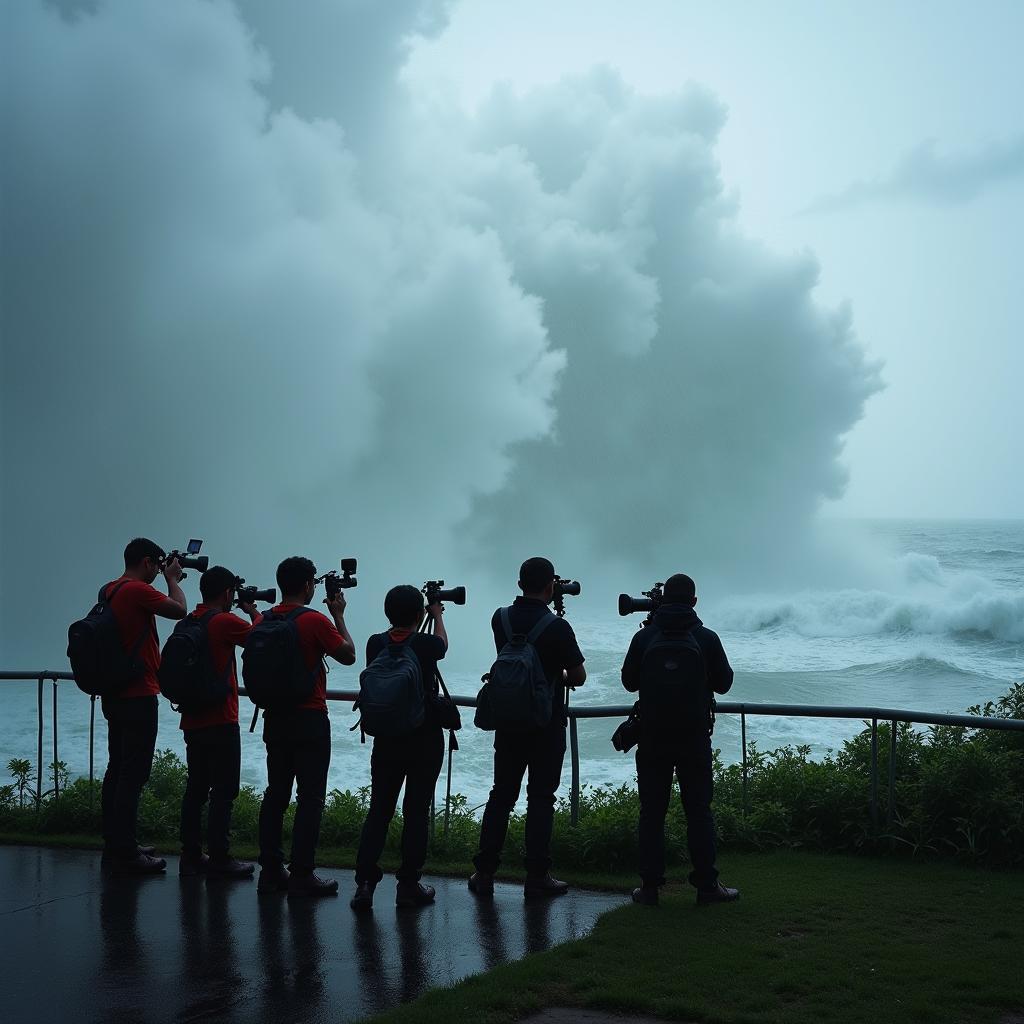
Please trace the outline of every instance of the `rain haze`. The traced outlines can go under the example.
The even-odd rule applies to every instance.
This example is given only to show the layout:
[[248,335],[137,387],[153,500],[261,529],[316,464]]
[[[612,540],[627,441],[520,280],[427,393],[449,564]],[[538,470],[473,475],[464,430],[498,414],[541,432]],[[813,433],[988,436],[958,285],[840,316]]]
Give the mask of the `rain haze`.
[[1015,451],[1024,423],[1017,268],[1024,221],[1024,74],[1016,51],[1024,23],[1019,4],[721,4],[309,2],[300,9],[264,0],[25,2],[3,5],[0,134],[3,141],[0,567],[0,651],[5,667],[64,668],[65,628],[119,572],[123,543],[142,534],[169,548],[201,536],[211,559],[266,587],[281,557],[305,553],[324,571],[346,555],[360,558],[360,585],[349,600],[356,645],[376,627],[387,586],[438,577],[470,587],[470,605],[449,611],[452,670],[466,693],[486,667],[491,609],[512,594],[521,559],[543,553],[584,588],[570,610],[593,673],[588,699],[623,700],[615,673],[634,624],[614,618],[614,597],[683,570],[696,576],[708,625],[720,630],[737,666],[743,700],[877,697],[865,665],[904,681],[890,701],[953,709],[998,692],[1015,673],[1024,636],[1024,485]]

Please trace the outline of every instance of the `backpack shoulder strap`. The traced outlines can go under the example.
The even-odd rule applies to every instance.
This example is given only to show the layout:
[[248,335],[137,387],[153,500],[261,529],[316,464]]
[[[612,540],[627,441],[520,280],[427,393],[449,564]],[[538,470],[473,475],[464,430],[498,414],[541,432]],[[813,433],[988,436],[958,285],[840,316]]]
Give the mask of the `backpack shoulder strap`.
[[100,588],[98,596],[97,603],[109,603],[120,589],[124,586],[127,580],[123,580],[114,584],[108,598],[107,594],[107,590],[111,585],[110,583],[106,584]]
[[197,621],[205,627],[207,627],[214,616],[221,613],[218,609],[212,609],[202,615]]
[[312,609],[307,606],[302,606],[288,613],[285,617],[287,621],[292,622],[299,618],[303,614],[314,611],[314,609]]
[[506,643],[510,641],[515,634],[513,632],[510,619],[510,607],[502,607],[500,610],[500,619],[505,635],[505,639]]
[[527,643],[533,645],[544,631],[557,620],[557,616],[549,610],[535,625],[526,636]]

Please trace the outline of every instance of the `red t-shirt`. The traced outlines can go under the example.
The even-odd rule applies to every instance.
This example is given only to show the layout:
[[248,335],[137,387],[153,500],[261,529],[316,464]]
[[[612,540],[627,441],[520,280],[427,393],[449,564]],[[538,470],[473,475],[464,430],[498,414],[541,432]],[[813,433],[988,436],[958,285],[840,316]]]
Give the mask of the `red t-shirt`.
[[160,662],[159,643],[155,625],[154,609],[166,602],[167,596],[141,580],[127,579],[123,577],[105,586],[104,591],[108,599],[114,585],[120,585],[110,604],[119,627],[123,649],[130,654],[141,636],[143,638],[138,651],[138,656],[144,667],[143,674],[117,695],[121,697],[143,697],[160,694],[157,673]]
[[[327,712],[326,689],[326,670],[323,660],[326,655],[334,655],[346,642],[332,622],[320,612],[312,609],[296,619],[301,649],[307,667],[311,672],[316,671],[316,680],[311,698],[297,707]],[[284,616],[302,606],[297,604],[281,604],[271,610]]]
[[[235,647],[243,644],[252,627],[250,623],[229,612],[220,612],[210,619],[207,626],[210,654],[214,670],[219,676],[228,673],[230,692],[222,705],[191,714],[182,712],[180,726],[184,731],[218,725],[238,723],[239,703]],[[212,609],[208,605],[200,604],[190,615],[195,618],[200,618]],[[261,621],[262,616],[257,613],[256,622]]]

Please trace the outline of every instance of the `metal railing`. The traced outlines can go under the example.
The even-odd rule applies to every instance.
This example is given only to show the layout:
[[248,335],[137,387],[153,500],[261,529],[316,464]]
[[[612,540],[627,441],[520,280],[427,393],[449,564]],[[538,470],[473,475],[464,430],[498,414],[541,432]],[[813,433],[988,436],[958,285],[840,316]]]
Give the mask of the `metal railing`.
[[[895,801],[896,763],[898,724],[959,726],[974,729],[1024,731],[1024,720],[965,714],[946,714],[864,706],[828,706],[718,701],[715,715],[739,714],[742,752],[741,767],[743,811],[748,810],[748,748],[746,736],[748,716],[823,718],[870,722],[871,734],[870,813],[873,826],[878,825],[878,727],[880,722],[890,724],[890,746],[888,764],[888,819],[891,823]],[[33,672],[0,671],[0,681],[36,681],[38,725],[36,787],[36,801],[41,803],[44,727],[44,686],[47,681],[52,681],[53,737],[53,763],[58,765],[58,682],[75,680],[70,672],[45,670]],[[582,719],[625,718],[632,709],[630,705],[568,706],[571,771],[570,811],[572,825],[578,822],[580,798],[580,769],[578,721]],[[89,751],[89,783],[94,779],[95,696],[90,701]],[[359,691],[327,690],[328,701],[351,702],[357,698]],[[451,753],[449,749],[445,814],[446,831],[449,817],[451,789]],[[453,695],[452,699],[460,708],[475,708],[477,698]],[[59,773],[54,771],[54,794],[59,797]],[[247,695],[243,687],[239,689],[240,696]]]

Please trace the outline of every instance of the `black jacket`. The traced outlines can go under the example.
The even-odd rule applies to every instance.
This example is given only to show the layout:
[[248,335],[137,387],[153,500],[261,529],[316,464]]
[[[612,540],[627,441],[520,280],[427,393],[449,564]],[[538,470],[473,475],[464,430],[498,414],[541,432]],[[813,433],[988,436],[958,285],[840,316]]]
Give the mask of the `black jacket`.
[[646,626],[634,635],[622,666],[621,675],[623,687],[630,692],[637,692],[640,687],[640,671],[644,654],[661,629],[666,629],[691,632],[703,654],[709,683],[717,694],[727,694],[735,677],[717,633],[704,626],[692,607],[684,604],[663,604],[655,614],[653,625]]

